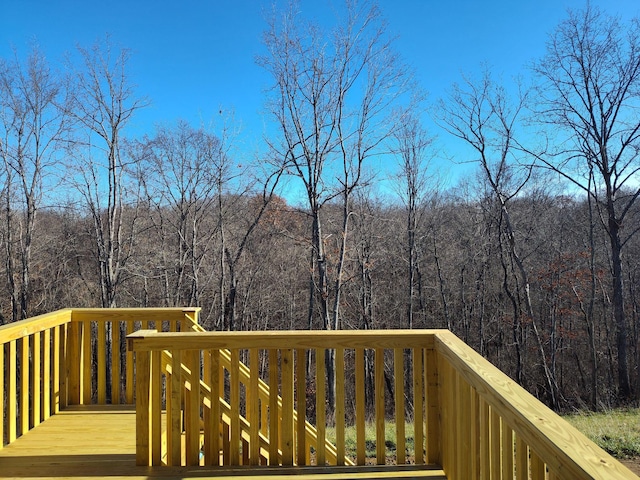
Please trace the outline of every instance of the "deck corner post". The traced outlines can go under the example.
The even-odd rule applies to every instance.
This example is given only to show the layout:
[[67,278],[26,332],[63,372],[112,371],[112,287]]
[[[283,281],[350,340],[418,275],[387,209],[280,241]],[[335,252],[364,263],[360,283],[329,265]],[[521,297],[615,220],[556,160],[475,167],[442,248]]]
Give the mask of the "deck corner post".
[[426,461],[428,463],[442,465],[442,453],[441,446],[442,440],[441,433],[441,409],[440,400],[441,396],[439,375],[438,368],[438,357],[435,348],[426,349],[426,375],[425,384],[427,408],[426,417],[427,432]]
[[183,308],[184,321],[185,323],[181,327],[181,331],[185,332],[186,331],[191,331],[191,328],[186,325],[199,325],[199,314],[200,308]]
[[141,466],[150,466],[150,426],[151,417],[150,412],[151,406],[150,402],[151,396],[150,382],[151,368],[151,353],[148,351],[135,351],[136,385],[136,465]]
[[68,332],[67,349],[68,349],[66,365],[66,375],[68,379],[67,386],[68,386],[67,403],[70,405],[78,405],[81,403],[82,381],[81,368],[82,370],[82,338],[83,332],[81,323],[73,320],[69,323]]

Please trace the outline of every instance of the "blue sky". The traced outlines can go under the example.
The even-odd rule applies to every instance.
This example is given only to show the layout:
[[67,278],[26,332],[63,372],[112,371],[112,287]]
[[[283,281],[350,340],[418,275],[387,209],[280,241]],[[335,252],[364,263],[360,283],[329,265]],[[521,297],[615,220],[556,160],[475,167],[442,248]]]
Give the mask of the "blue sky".
[[[265,119],[262,114],[264,94],[270,80],[255,63],[255,57],[262,51],[261,36],[265,27],[264,10],[270,8],[271,1],[229,0],[0,0],[0,57],[9,57],[14,46],[22,58],[29,52],[29,42],[35,39],[52,63],[60,60],[64,52],[73,51],[77,43],[88,47],[109,32],[115,44],[129,48],[133,55],[130,65],[131,78],[137,84],[139,93],[149,97],[153,104],[135,118],[136,129],[150,133],[155,123],[184,119],[195,124],[209,121],[221,109],[234,111],[236,120],[242,123],[241,150],[250,151],[259,147]],[[463,72],[474,73],[482,62],[488,63],[496,74],[506,77],[525,72],[526,63],[543,55],[547,36],[566,15],[567,8],[583,8],[583,0],[381,0],[380,5],[392,34],[397,35],[397,48],[406,62],[415,69],[418,78],[434,102]],[[640,2],[636,0],[591,0],[593,4],[626,20],[640,13]],[[326,20],[333,15],[331,5],[341,5],[340,0],[301,0],[302,11]],[[435,131],[446,149],[452,140],[443,133]]]

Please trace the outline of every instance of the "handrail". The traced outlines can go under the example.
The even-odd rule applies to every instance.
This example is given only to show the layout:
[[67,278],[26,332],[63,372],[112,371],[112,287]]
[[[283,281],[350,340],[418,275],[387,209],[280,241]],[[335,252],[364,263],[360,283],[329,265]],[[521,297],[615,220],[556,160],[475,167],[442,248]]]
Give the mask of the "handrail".
[[5,441],[9,444],[66,406],[67,402],[66,376],[64,375],[66,363],[68,328],[71,316],[71,309],[67,309],[0,326],[0,412],[4,413],[0,420],[0,450],[4,447]]
[[[443,391],[443,406],[455,406],[453,410],[445,409],[442,428],[445,435],[443,441],[450,448],[444,448],[448,456],[449,471],[444,470],[450,478],[498,478],[501,470],[511,479],[514,471],[531,470],[531,478],[545,478],[546,469],[556,478],[597,478],[608,479],[637,478],[633,474],[589,439],[450,332],[441,332],[435,336],[435,345],[443,371],[452,370],[453,375],[445,374],[441,378],[450,379]],[[473,444],[477,454],[475,463],[467,458],[453,457],[453,451],[469,451]],[[469,411],[468,416],[459,415],[462,409]],[[515,453],[511,455],[505,455],[505,451]],[[482,447],[487,451],[480,454]]]
[[[132,353],[121,356],[125,335],[150,323],[170,331],[178,331],[180,323],[189,324],[197,315],[199,308],[116,309],[68,308],[0,326],[0,412],[4,413],[0,421],[0,449],[14,441],[19,437],[68,405],[98,403],[133,403],[134,370]],[[108,386],[112,394],[107,396]]]
[[[406,386],[403,376],[405,349],[411,349],[412,378],[407,398],[413,399],[416,448],[414,452],[416,463],[439,463],[449,479],[486,478],[550,479],[565,478],[603,478],[612,479],[635,478],[631,472],[510,379],[451,333],[443,330],[371,331],[334,331],[250,332],[183,332],[172,334],[148,331],[138,333],[129,345],[142,358],[160,350],[230,351],[236,360],[240,351],[248,350],[250,359],[258,351],[278,352],[282,361],[279,372],[283,403],[283,418],[294,405],[293,393],[304,394],[305,383],[293,378],[301,359],[306,358],[306,350],[312,350],[319,356],[315,367],[316,379],[324,378],[324,349],[337,349],[336,362],[344,368],[345,352],[353,350],[355,354],[355,403],[362,402],[361,382],[362,350],[375,351],[375,389],[376,461],[381,464],[385,461],[384,432],[389,402],[385,403],[389,381],[394,386],[395,408],[403,408],[400,394]],[[281,418],[279,434],[288,452],[283,449],[282,464],[304,464],[290,419]],[[318,411],[320,438],[324,437],[324,398],[320,382],[315,406]],[[345,402],[343,372],[338,368],[337,403]],[[356,462],[360,463],[362,438],[358,437]],[[359,426],[364,420],[363,409],[357,408],[356,417]],[[344,443],[343,432],[338,432],[337,444]],[[405,414],[395,412],[396,425]],[[398,433],[398,445],[405,446]]]
[[[237,386],[234,403],[233,384],[239,382],[240,373],[239,351],[247,351],[252,364],[260,357],[260,350],[268,353],[270,391],[281,392],[277,407],[271,398],[261,398],[261,403],[268,403],[270,412],[276,412],[277,424],[271,422],[274,415],[270,413],[266,435],[272,448],[275,440],[282,451],[277,460],[281,465],[323,464],[327,462],[337,464],[365,463],[365,437],[359,437],[356,458],[352,459],[345,456],[345,408],[346,402],[344,356],[346,350],[352,350],[362,365],[365,347],[376,351],[376,451],[375,461],[381,465],[387,462],[385,444],[385,350],[390,350],[397,362],[403,362],[405,349],[411,350],[417,365],[425,350],[433,346],[432,334],[418,331],[406,331],[330,332],[329,339],[326,332],[310,331],[298,332],[181,332],[172,334],[150,331],[141,331],[129,336],[129,348],[136,352],[136,358],[143,358],[144,366],[138,372],[153,371],[153,367],[147,368],[147,360],[151,366],[156,352],[198,352],[190,359],[199,358],[211,351],[221,358],[223,352],[230,351],[231,363],[229,370],[232,405],[239,401]],[[426,370],[416,366],[410,393],[416,412],[414,416],[416,444],[412,457],[417,464],[434,463],[437,426],[424,426],[422,411],[426,408],[434,408],[437,395],[427,396]],[[293,421],[295,405],[306,407],[306,389],[305,360],[309,349],[315,354],[315,385],[318,391],[315,407],[318,423],[313,430],[317,444],[311,444],[309,434],[302,439]],[[325,348],[337,348],[336,409],[335,413],[337,438],[334,457],[325,449],[326,439],[325,379],[324,360]],[[148,463],[154,435],[150,438],[139,439],[138,461],[142,464]],[[145,435],[148,431],[146,424],[151,421],[149,415],[158,417],[158,408],[144,404],[136,407],[144,416],[140,429]],[[405,436],[399,430],[396,462],[400,464],[410,460],[405,454]],[[356,391],[357,417],[362,426],[366,420],[363,391]],[[401,370],[394,380],[398,398],[404,399],[404,374]],[[404,404],[396,407],[396,422],[404,426],[406,415]],[[246,384],[247,394],[255,398],[258,383],[252,366],[253,390]],[[355,372],[357,383],[364,382],[364,369]],[[185,425],[197,425],[202,428],[198,421],[185,419]],[[258,465],[260,459],[249,456],[248,461]],[[204,427],[205,445],[208,434],[206,421]],[[148,383],[157,383],[152,373]],[[237,409],[231,416],[238,416]],[[273,385],[273,379],[281,383]],[[263,416],[260,422],[267,422]],[[420,360],[419,364],[427,366]]]

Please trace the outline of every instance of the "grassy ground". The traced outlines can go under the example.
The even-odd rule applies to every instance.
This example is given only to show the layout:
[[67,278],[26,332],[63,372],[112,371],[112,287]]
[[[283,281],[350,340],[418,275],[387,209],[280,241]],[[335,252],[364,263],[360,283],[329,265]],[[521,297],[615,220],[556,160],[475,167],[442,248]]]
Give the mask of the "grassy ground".
[[[388,421],[385,425],[385,441],[387,458],[395,460],[396,450],[396,424]],[[365,449],[367,458],[376,458],[376,424],[368,422],[365,426]],[[352,458],[356,457],[357,448],[356,431],[355,427],[345,427],[345,447],[346,455]],[[414,457],[414,432],[412,423],[405,424],[405,448],[407,457]],[[328,426],[326,434],[327,438],[335,444],[335,429]]]
[[564,418],[597,444],[613,456],[620,459],[640,457],[640,409],[629,409],[627,410],[616,410],[599,413],[582,413],[565,416]]
[[[618,459],[631,459],[640,460],[640,409],[627,409],[625,410],[615,410],[599,413],[584,412],[563,417],[602,448]],[[396,444],[396,434],[395,423],[387,422],[385,426],[386,430],[385,441],[388,458],[393,460],[395,456]],[[375,457],[376,453],[375,441],[376,437],[375,424],[367,423],[365,436],[366,457]],[[347,427],[345,433],[345,447],[347,455],[354,458],[356,454],[356,431],[354,427]],[[405,428],[406,448],[406,454],[409,459],[414,456],[413,424],[407,423]],[[328,427],[327,432],[328,438],[335,442],[335,431]]]

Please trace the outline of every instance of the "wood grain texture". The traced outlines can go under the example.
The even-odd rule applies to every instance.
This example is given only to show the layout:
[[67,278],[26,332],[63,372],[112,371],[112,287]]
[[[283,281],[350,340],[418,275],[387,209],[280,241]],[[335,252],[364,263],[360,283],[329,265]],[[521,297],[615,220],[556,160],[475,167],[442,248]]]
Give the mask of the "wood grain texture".
[[92,334],[92,326],[90,320],[85,320],[82,325],[82,389],[81,404],[87,405],[92,403],[92,360],[91,342]]
[[282,464],[290,466],[294,464],[294,424],[293,413],[295,408],[294,403],[294,374],[293,353],[293,349],[285,349],[281,351],[282,416],[281,424],[282,430],[281,434],[282,438]]
[[433,334],[439,330],[391,330],[339,331],[324,331],[310,330],[302,331],[228,332],[156,332],[149,330],[143,333],[137,331],[134,337],[129,335],[131,350],[159,350],[194,349],[198,350],[219,349],[269,349],[274,348],[278,349],[357,348],[391,349],[396,348],[433,348]]
[[110,308],[106,309],[100,308],[75,308],[70,310],[71,316],[71,320],[75,322],[89,321],[100,322],[125,321],[129,322],[140,321],[181,321],[185,319],[185,314],[196,314],[202,309],[194,307],[181,308]]
[[366,421],[365,408],[365,372],[364,349],[358,347],[355,351],[355,360],[356,376],[355,380],[356,388],[356,457],[357,465],[365,465],[365,425]]
[[530,394],[459,339],[449,332],[440,332],[435,334],[435,346],[438,354],[446,359],[496,412],[502,419],[525,443],[529,445],[549,468],[563,478],[605,478],[610,479],[635,478],[629,470]]
[[384,465],[386,461],[385,428],[385,400],[384,377],[384,350],[380,348],[375,350],[375,378],[374,382],[375,386],[375,415],[376,437],[376,461],[378,465]]
[[[295,367],[296,371],[296,410],[298,414],[296,420],[296,442],[297,446],[296,450],[297,465],[300,466],[307,464],[308,451],[305,430],[306,406],[307,395],[306,388],[306,352],[303,350],[295,350],[296,363]],[[255,382],[256,394],[258,385],[257,379],[257,375],[252,375],[252,379],[255,378]],[[258,371],[257,362],[255,368],[252,366],[250,370],[254,372]]]
[[17,392],[16,375],[11,373],[17,371],[17,346],[15,340],[10,340],[8,348],[8,362],[6,362],[8,374],[7,399],[7,435],[8,443],[12,443],[17,437]]
[[30,370],[29,366],[30,348],[30,336],[26,336],[21,339],[20,372],[21,383],[20,400],[20,426],[21,435],[24,435],[29,429],[30,393]]
[[412,353],[413,369],[413,388],[414,414],[415,464],[424,464],[424,439],[423,426],[424,422],[423,395],[423,349],[415,348]]
[[0,326],[0,344],[7,343],[12,340],[16,340],[33,334],[38,333],[69,322],[71,318],[71,308],[37,316]]
[[337,457],[336,462],[338,466],[345,466],[345,404],[346,400],[345,393],[345,370],[344,349],[339,348],[335,350],[336,380],[336,409],[335,414],[336,436],[336,443]]
[[143,466],[148,466],[150,462],[150,407],[149,403],[150,399],[149,391],[150,383],[150,358],[151,356],[149,352],[136,352],[136,420],[135,425],[136,439],[135,443],[136,465]]
[[394,351],[394,373],[395,413],[396,435],[396,457],[398,465],[406,463],[405,440],[405,404],[404,399],[405,395],[404,390],[404,350],[397,347]]

